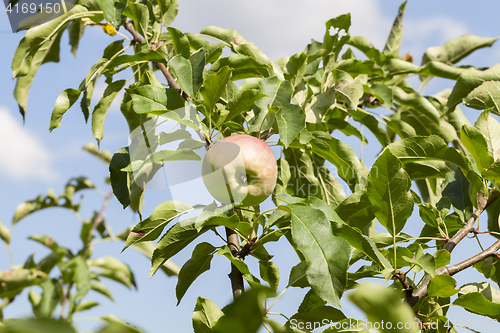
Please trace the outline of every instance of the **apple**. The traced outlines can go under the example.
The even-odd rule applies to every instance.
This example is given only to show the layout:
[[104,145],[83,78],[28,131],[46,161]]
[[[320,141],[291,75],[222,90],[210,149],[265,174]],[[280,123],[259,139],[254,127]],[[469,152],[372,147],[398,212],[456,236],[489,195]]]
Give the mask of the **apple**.
[[216,142],[207,152],[203,160],[202,171],[202,179],[209,192],[215,199],[224,204],[233,203],[242,206],[250,206],[257,205],[264,201],[274,190],[277,178],[277,165],[275,157],[269,146],[264,141],[252,136],[239,134],[224,138]]

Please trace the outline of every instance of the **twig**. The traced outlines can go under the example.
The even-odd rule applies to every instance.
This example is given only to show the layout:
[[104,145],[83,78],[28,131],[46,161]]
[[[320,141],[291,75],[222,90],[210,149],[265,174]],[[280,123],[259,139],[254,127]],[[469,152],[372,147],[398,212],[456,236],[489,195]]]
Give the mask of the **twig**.
[[104,213],[105,208],[106,208],[113,193],[113,192],[111,189],[106,196],[104,201],[98,214],[94,220],[93,224],[89,232],[89,236],[91,237],[92,233],[96,230],[98,226],[101,221],[102,216]]
[[[470,233],[476,231],[474,225],[476,220],[483,211],[496,200],[500,197],[500,192],[495,189],[490,192],[488,197],[482,194],[478,194],[477,199],[478,203],[478,207],[474,212],[465,225],[455,236],[448,240],[445,249],[451,253],[458,243]],[[491,256],[495,256],[497,251],[500,249],[500,240],[497,241],[487,249],[472,257],[455,265],[439,267],[434,274],[439,275],[445,274],[451,276]],[[430,281],[430,276],[426,275],[419,286],[406,300],[412,307],[423,297],[427,296],[427,288]]]
[[71,283],[68,287],[66,292],[63,292],[61,306],[60,318],[62,319],[66,318],[64,316],[68,299],[68,296],[72,287],[73,284]]
[[[170,87],[175,90],[185,98],[187,97],[179,85],[163,63],[155,62],[156,67],[160,70],[165,77]],[[145,41],[139,34],[136,30],[134,26],[131,22],[126,20],[123,25],[125,29],[131,33],[133,37],[133,43],[141,43]]]

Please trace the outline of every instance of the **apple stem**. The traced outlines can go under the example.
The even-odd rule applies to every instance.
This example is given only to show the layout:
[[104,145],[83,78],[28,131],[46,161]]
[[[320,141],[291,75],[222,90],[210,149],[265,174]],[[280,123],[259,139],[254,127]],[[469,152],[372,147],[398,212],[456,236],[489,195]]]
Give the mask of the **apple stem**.
[[[231,271],[229,275],[232,287],[233,294],[233,298],[240,296],[244,290],[243,278],[241,273],[235,265],[231,263]],[[240,256],[240,245],[239,238],[238,234],[234,231],[226,227],[226,232],[227,242],[233,256],[243,261],[243,260]]]

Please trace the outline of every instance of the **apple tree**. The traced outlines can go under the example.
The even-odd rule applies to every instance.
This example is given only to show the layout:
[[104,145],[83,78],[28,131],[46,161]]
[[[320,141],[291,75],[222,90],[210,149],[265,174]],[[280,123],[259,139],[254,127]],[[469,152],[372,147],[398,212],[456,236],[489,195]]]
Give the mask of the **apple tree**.
[[[141,223],[114,237],[96,215],[82,229],[83,250],[72,254],[45,238],[35,238],[52,249],[50,264],[27,261],[23,268],[0,273],[0,285],[5,307],[14,294],[32,285],[42,285],[43,295],[29,295],[36,318],[52,318],[55,304],[70,302],[69,313],[93,305],[81,300],[89,288],[96,288],[99,274],[91,270],[98,262],[108,276],[124,273],[132,284],[132,273],[119,263],[91,257],[91,236],[122,238],[126,247],[141,249],[151,257],[151,276],[160,269],[177,276],[176,294],[179,302],[191,285],[200,282],[216,253],[226,259],[234,302],[220,310],[211,300],[200,297],[194,302],[193,332],[309,332],[320,327],[323,332],[368,332],[369,324],[340,311],[340,301],[344,296],[360,308],[374,326],[384,332],[457,332],[447,313],[452,306],[495,320],[500,319],[499,282],[499,216],[500,146],[499,71],[498,65],[488,68],[455,65],[472,52],[492,45],[497,39],[465,35],[423,53],[420,66],[413,63],[413,55],[400,53],[406,2],[401,5],[383,51],[374,47],[365,37],[350,35],[351,16],[347,14],[326,21],[324,39],[305,45],[304,51],[274,61],[234,30],[210,26],[199,32],[181,31],[172,26],[178,8],[177,0],[126,1],[78,0],[63,15],[28,29],[14,56],[12,67],[16,83],[14,94],[25,117],[27,94],[39,66],[59,58],[59,42],[67,29],[74,52],[86,29],[103,29],[105,34],[123,36],[109,45],[78,86],[59,93],[50,121],[51,132],[64,123],[64,115],[77,102],[98,144],[105,138],[104,122],[111,103],[124,90],[121,111],[129,126],[131,144],[106,157],[114,199],[141,216]],[[253,145],[237,144],[234,159],[244,156],[239,166],[226,168],[218,182],[231,198],[227,203],[215,195],[210,204],[193,204],[170,199],[143,217],[142,205],[147,185],[173,162],[198,163],[200,177],[202,160],[220,140],[243,134],[271,145],[278,156],[250,173],[245,156]],[[84,178],[68,183],[69,192],[58,197],[51,193],[26,204],[16,214],[27,214],[53,203],[75,210],[70,195],[90,185]],[[289,273],[281,271],[266,248],[270,242],[290,243],[298,262]],[[305,296],[296,312],[273,316],[272,308],[288,288],[305,288]],[[260,200],[248,189],[265,178],[258,171],[276,163],[275,186]],[[424,87],[435,77],[451,80],[450,88],[429,97],[420,93],[407,80],[417,76]],[[337,134],[351,136],[381,152],[370,166]],[[450,254],[467,237],[476,238],[480,245],[465,261],[454,260]],[[191,243],[196,244],[191,256],[177,272],[168,261]],[[453,276],[467,269],[479,271],[485,278],[459,286]],[[18,332],[39,320],[5,320],[0,332]],[[108,86],[98,104],[91,106],[94,86],[101,76]],[[460,108],[461,104],[478,111],[477,121],[472,126]],[[71,331],[71,315],[64,315],[65,322],[42,322],[46,325],[60,325],[61,332]],[[241,201],[231,194],[236,185],[247,191]],[[209,232],[220,236],[218,243],[208,243],[204,237]],[[57,264],[62,276],[59,280],[47,276]],[[412,216],[418,223],[408,235],[407,220]],[[164,131],[160,125],[168,121],[177,124],[171,131]],[[131,75],[128,80],[114,79],[123,70]],[[248,261],[258,261],[259,271],[251,271]],[[1,228],[2,239],[8,243],[8,229]],[[230,152],[215,153],[213,158],[226,158]],[[270,193],[269,209],[260,203]],[[476,224],[482,213],[489,223]],[[108,318],[112,325],[128,325]],[[377,277],[382,283],[365,282]],[[280,279],[289,281],[280,289]],[[370,131],[369,142],[362,130]],[[91,152],[103,156],[96,147]]]

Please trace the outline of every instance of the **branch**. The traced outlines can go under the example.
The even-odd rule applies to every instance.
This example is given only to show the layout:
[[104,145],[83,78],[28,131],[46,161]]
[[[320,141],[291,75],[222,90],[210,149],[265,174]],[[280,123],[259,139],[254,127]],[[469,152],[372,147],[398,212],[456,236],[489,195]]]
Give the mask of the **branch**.
[[[488,197],[482,194],[477,195],[478,208],[474,212],[465,225],[455,236],[448,240],[445,249],[451,253],[458,243],[469,233],[475,231],[474,225],[477,219],[482,212],[497,199],[500,197],[500,193],[496,188],[490,192]],[[491,256],[496,255],[496,251],[500,249],[500,239],[487,249],[480,253],[458,264],[449,266],[444,266],[436,270],[436,275],[446,274],[451,276]],[[419,300],[427,295],[427,288],[430,281],[430,276],[426,275],[422,282],[412,295],[406,298],[406,301],[413,307]]]
[[[155,62],[156,67],[160,70],[165,77],[170,87],[178,92],[182,96],[186,99],[186,96],[179,85],[163,63]],[[139,34],[136,30],[132,22],[125,20],[123,25],[126,30],[133,36],[133,43],[141,43],[145,41]],[[151,46],[155,47],[156,45]]]
[[[488,202],[492,203],[483,195],[479,194],[477,198],[478,204],[478,208],[474,212],[464,227],[452,238],[448,240],[445,246],[446,250],[451,253],[457,244],[471,232],[475,231],[474,225],[477,219],[484,209],[489,205]],[[498,193],[495,189],[491,194],[492,194],[496,191]],[[494,195],[494,196],[496,200],[496,196]],[[492,195],[489,196],[492,197]]]
[[[232,287],[233,295],[233,299],[241,295],[244,289],[243,278],[241,273],[235,265],[231,262],[231,271],[229,275]],[[238,234],[234,231],[226,227],[226,232],[227,242],[233,256],[243,261],[243,258],[240,257],[240,245],[239,238]]]
[[144,42],[144,40],[136,30],[132,22],[125,20],[123,26],[133,37],[133,42],[136,43],[140,43]]
[[445,274],[451,276],[472,266],[492,256],[496,256],[497,252],[500,248],[500,240],[495,241],[490,247],[483,251],[470,258],[463,261],[455,265],[445,266],[440,268],[436,270],[436,274]]

